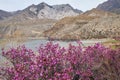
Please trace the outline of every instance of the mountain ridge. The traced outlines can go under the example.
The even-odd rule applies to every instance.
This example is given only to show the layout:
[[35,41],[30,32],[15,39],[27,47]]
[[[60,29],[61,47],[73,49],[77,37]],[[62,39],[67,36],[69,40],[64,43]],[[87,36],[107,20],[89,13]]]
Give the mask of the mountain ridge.
[[105,10],[103,11],[108,11],[116,13],[120,13],[120,0],[108,0],[104,2],[103,3],[98,5],[97,8],[98,9]]
[[[68,4],[52,5],[48,5],[47,3],[43,2],[37,5],[33,4],[29,6],[22,10],[20,10],[13,12],[16,13],[12,15],[7,17],[8,19],[10,16],[10,19],[15,18],[20,20],[33,19],[31,18],[45,19],[45,18],[48,19],[60,19],[67,16],[75,16],[80,14],[83,12],[81,10],[75,9],[70,5]],[[12,12],[9,12],[10,15]]]
[[[110,11],[100,9],[96,8],[87,11],[81,14],[81,11],[75,9],[68,4],[56,5],[49,5],[43,2],[37,5],[35,5],[33,4],[22,10],[18,11],[16,11],[14,16],[10,17],[7,19],[0,21],[0,34],[1,38],[7,37],[11,38],[12,37],[17,37],[21,36],[26,37],[46,37],[56,39],[70,39],[82,39],[101,38],[105,38],[117,36],[120,34],[119,31],[120,29],[118,25],[120,25],[119,22],[119,15]],[[117,32],[114,31],[116,30]],[[110,0],[112,1],[114,0]]]

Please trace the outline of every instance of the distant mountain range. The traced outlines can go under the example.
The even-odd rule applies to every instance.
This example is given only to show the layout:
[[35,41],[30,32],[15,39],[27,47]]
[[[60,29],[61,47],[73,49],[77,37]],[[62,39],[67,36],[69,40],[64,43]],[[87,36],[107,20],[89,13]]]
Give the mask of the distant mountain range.
[[59,19],[63,18],[67,16],[74,16],[78,15],[83,11],[75,9],[71,6],[68,4],[55,5],[51,6],[53,5],[48,5],[48,4],[43,2],[37,5],[33,5],[35,4],[28,6],[30,7],[28,7],[24,9],[19,11],[15,11],[13,14],[13,12],[9,12],[3,11],[1,9],[0,14],[0,19],[2,19],[2,20],[6,18],[11,17],[10,20],[12,20],[12,19],[16,21],[17,19],[17,21],[21,20],[36,19]]
[[109,0],[99,5],[98,6],[98,7],[88,11],[84,12],[81,12],[83,11],[72,8],[69,4],[53,5],[49,5],[43,2],[37,5],[34,5],[34,4],[22,10],[17,11],[13,12],[8,12],[1,10],[0,13],[0,38],[21,38],[26,37],[24,38],[31,37],[48,37],[54,39],[65,39],[69,40],[76,39],[82,39],[101,38],[110,38],[118,36],[120,37],[120,15],[115,13],[119,13],[120,9],[120,0]]
[[[33,4],[22,10],[15,11],[13,12],[9,12],[2,10],[0,10],[0,20],[5,20],[6,18],[10,18],[10,20],[17,21],[21,21],[31,19],[61,19],[65,17],[71,16],[75,16],[81,14],[82,12],[81,10],[75,9],[71,6],[69,4],[53,5],[48,5],[47,3],[43,2],[37,5],[35,5]],[[109,0],[105,2],[102,2],[104,3],[98,5],[97,8],[97,9],[101,9],[101,10],[113,12],[118,13],[120,13],[120,0]]]
[[109,0],[105,2],[99,5],[98,5],[97,9],[100,9],[105,11],[109,11],[117,13],[120,13],[120,0]]
[[[81,14],[82,12],[81,10],[75,9],[71,6],[69,4],[53,5],[48,5],[47,3],[43,2],[37,5],[35,5],[33,4],[22,10],[15,11],[13,12],[9,12],[2,10],[0,10],[0,20],[6,20],[4,19],[9,18],[9,20],[17,21],[21,21],[31,19],[58,19],[56,20],[61,19],[65,17],[71,16],[75,16]],[[118,13],[120,13],[120,0],[109,0],[105,2],[102,2],[104,3],[98,5],[97,8],[97,9],[101,9],[101,10],[113,12]]]

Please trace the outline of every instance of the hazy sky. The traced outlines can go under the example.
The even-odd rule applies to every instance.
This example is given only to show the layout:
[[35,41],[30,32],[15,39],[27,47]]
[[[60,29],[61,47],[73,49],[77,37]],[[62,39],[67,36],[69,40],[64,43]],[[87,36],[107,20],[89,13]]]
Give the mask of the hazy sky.
[[73,7],[79,9],[83,11],[89,10],[96,7],[97,5],[105,1],[108,1],[106,0],[0,0],[0,9],[8,11],[14,11],[23,9],[32,4],[38,4],[42,2],[45,2],[49,4],[49,5],[62,4],[69,4]]

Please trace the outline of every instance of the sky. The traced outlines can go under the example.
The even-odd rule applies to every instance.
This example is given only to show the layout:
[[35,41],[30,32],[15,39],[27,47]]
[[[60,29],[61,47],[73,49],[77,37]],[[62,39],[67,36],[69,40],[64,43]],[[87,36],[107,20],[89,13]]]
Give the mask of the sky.
[[42,2],[44,2],[50,5],[63,4],[70,4],[73,8],[78,9],[84,11],[89,10],[96,7],[97,5],[106,1],[108,0],[0,0],[0,8],[1,10],[12,11],[21,10],[31,5],[32,4],[38,4]]

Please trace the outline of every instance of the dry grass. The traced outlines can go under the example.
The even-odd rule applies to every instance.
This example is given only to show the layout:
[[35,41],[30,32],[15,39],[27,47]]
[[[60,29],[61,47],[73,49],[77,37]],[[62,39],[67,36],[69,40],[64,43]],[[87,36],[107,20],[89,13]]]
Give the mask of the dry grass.
[[120,41],[118,41],[113,39],[111,40],[110,40],[106,42],[103,43],[103,45],[112,49],[116,49],[120,48]]

